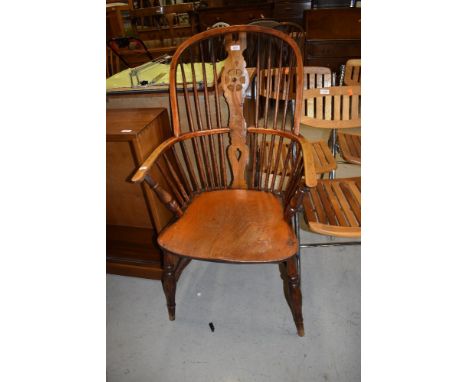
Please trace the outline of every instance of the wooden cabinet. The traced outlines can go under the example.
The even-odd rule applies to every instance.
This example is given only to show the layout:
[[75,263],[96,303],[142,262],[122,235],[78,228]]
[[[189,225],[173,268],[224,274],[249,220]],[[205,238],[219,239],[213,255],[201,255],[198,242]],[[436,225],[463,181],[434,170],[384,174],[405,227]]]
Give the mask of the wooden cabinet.
[[122,13],[127,13],[130,8],[128,5],[122,3],[121,5],[106,4],[106,41],[111,38],[125,35],[125,27],[124,18]]
[[278,0],[252,1],[234,1],[220,0],[215,2],[207,2],[208,8],[199,7],[197,11],[199,18],[200,31],[205,30],[212,25],[218,22],[225,22],[231,25],[247,24],[256,19],[267,18],[273,18],[278,21],[287,21],[297,23],[303,27],[303,15],[305,10],[311,9],[311,0]]
[[[107,258],[107,271],[111,273],[155,279],[160,279],[162,274],[159,251],[155,243],[156,235],[167,223],[172,215],[160,202],[146,184],[136,185],[128,181],[142,162],[160,143],[171,136],[167,110],[162,108],[144,108],[142,109],[119,109],[107,110],[106,147],[106,158],[107,174],[106,178]],[[151,175],[164,185],[165,181],[157,172]]]
[[305,49],[304,62],[306,66],[320,66],[329,67],[334,72],[338,72],[340,65],[344,65],[348,59],[355,58],[360,58],[361,44],[360,40],[335,40],[331,41],[323,40],[307,40]]
[[349,58],[361,58],[361,42],[360,38],[361,34],[361,12],[360,8],[337,8],[333,9],[312,9],[305,12],[306,38],[306,44],[304,60],[305,65],[314,66],[325,66],[336,72],[339,70],[339,66],[345,63]]
[[209,27],[218,22],[225,22],[231,25],[249,24],[251,22],[256,19],[265,18],[271,18],[273,15],[274,3],[270,2],[265,3],[247,4],[234,5],[230,5],[219,7],[199,8],[197,12],[199,19],[199,25],[200,31],[204,31]]
[[276,0],[274,10],[274,18],[279,21],[293,22],[303,26],[303,19],[304,11],[311,9],[311,0]]

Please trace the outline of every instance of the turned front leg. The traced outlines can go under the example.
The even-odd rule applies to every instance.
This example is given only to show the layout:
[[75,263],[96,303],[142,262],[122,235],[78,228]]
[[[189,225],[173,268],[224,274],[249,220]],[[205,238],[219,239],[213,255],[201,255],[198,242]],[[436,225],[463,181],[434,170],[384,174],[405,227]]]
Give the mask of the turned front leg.
[[163,286],[164,292],[166,296],[169,318],[171,321],[175,320],[175,309],[176,305],[175,302],[176,284],[175,265],[176,259],[174,255],[165,252],[163,260]]
[[297,256],[293,256],[286,261],[287,273],[287,278],[289,293],[289,300],[294,320],[296,325],[297,331],[299,336],[304,336],[304,331],[302,311],[302,295],[300,285],[300,275],[298,271],[297,260]]

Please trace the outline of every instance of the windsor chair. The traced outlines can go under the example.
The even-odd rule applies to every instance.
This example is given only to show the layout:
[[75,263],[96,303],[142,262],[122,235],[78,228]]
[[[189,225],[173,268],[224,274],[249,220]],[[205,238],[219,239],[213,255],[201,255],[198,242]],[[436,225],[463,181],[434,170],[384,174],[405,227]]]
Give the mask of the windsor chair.
[[[132,37],[115,37],[110,39],[107,43],[107,47],[116,55],[121,63],[128,67],[136,66],[136,63],[141,62],[147,62],[153,60],[154,58],[143,41],[138,38]],[[129,52],[132,53],[130,58]]]
[[120,60],[118,56],[108,47],[106,47],[106,78],[110,77],[116,73],[120,72]]
[[[291,37],[279,31],[258,26],[243,25],[211,29],[196,35],[182,43],[174,54],[170,69],[170,96],[173,132],[174,136],[160,145],[139,168],[132,178],[132,182],[146,182],[174,215],[173,222],[159,233],[158,242],[163,252],[163,284],[170,320],[175,320],[175,295],[177,282],[183,270],[192,259],[227,263],[279,263],[284,282],[286,299],[291,309],[298,335],[304,336],[298,255],[298,241],[291,226],[293,218],[300,207],[307,188],[316,186],[316,174],[311,146],[299,133],[302,93],[303,67],[300,49]],[[251,122],[247,123],[244,114],[244,98],[249,87],[262,88],[266,80],[268,97],[261,97],[259,92],[251,92],[254,105],[254,115]],[[293,93],[298,106],[294,112],[294,122],[288,117],[290,104],[281,100],[280,89],[295,88],[295,92],[284,92],[285,100]],[[168,182],[167,190],[154,181],[154,171],[160,171]],[[217,44],[224,45],[224,55],[216,57]],[[223,103],[228,110],[228,116],[221,113]],[[275,68],[280,73],[273,82]],[[250,57],[250,69],[245,58]],[[251,52],[263,52],[254,56]]]
[[248,25],[253,25],[271,28],[274,28],[280,24],[280,22],[276,20],[267,18],[260,18],[262,19],[257,19],[250,22]]
[[300,49],[302,54],[304,54],[305,42],[305,32],[303,28],[299,24],[291,22],[281,22],[277,25],[272,27],[287,34],[293,38],[296,42],[298,45]]
[[130,16],[133,32],[136,35],[144,41],[153,55],[172,54],[180,43],[194,34],[196,29],[195,17],[193,11],[193,3],[179,4],[147,8],[135,9],[130,12]]

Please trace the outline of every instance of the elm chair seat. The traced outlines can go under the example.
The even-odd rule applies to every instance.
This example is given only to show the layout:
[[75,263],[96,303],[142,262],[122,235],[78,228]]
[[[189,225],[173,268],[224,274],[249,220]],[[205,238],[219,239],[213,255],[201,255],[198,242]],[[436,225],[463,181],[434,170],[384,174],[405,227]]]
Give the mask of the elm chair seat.
[[298,242],[291,227],[283,218],[283,207],[281,202],[277,197],[270,193],[252,190],[224,190],[207,192],[196,196],[181,218],[162,232],[159,236],[158,243],[165,250],[171,253],[196,259],[211,261],[255,263],[283,261],[297,253],[298,247]]

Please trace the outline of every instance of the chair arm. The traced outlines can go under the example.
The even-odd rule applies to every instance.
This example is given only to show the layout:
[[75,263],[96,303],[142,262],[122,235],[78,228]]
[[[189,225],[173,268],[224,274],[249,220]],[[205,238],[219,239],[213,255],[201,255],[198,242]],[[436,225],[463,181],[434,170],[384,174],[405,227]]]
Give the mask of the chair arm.
[[178,217],[182,216],[183,212],[180,206],[171,194],[152,178],[150,174],[148,173],[158,158],[163,153],[180,139],[179,137],[173,137],[161,143],[150,155],[139,168],[131,180],[133,183],[139,183],[145,180],[148,185],[156,194],[159,200],[171,211]]
[[317,184],[317,174],[316,174],[314,161],[312,143],[307,141],[303,136],[299,136],[295,138],[300,143],[303,154],[304,167],[304,171],[305,185],[308,187],[315,187]]
[[180,140],[180,137],[172,137],[162,142],[150,155],[140,166],[137,171],[132,178],[131,181],[135,183],[139,183],[144,181],[145,177],[161,154],[165,152],[169,148]]
[[161,154],[162,154],[166,151],[172,146],[178,142],[190,139],[197,137],[220,134],[226,133],[230,131],[229,128],[220,128],[216,129],[206,130],[186,133],[170,138],[161,143],[149,156],[139,168],[135,174],[132,178],[131,181],[135,183],[142,182],[149,171]]

